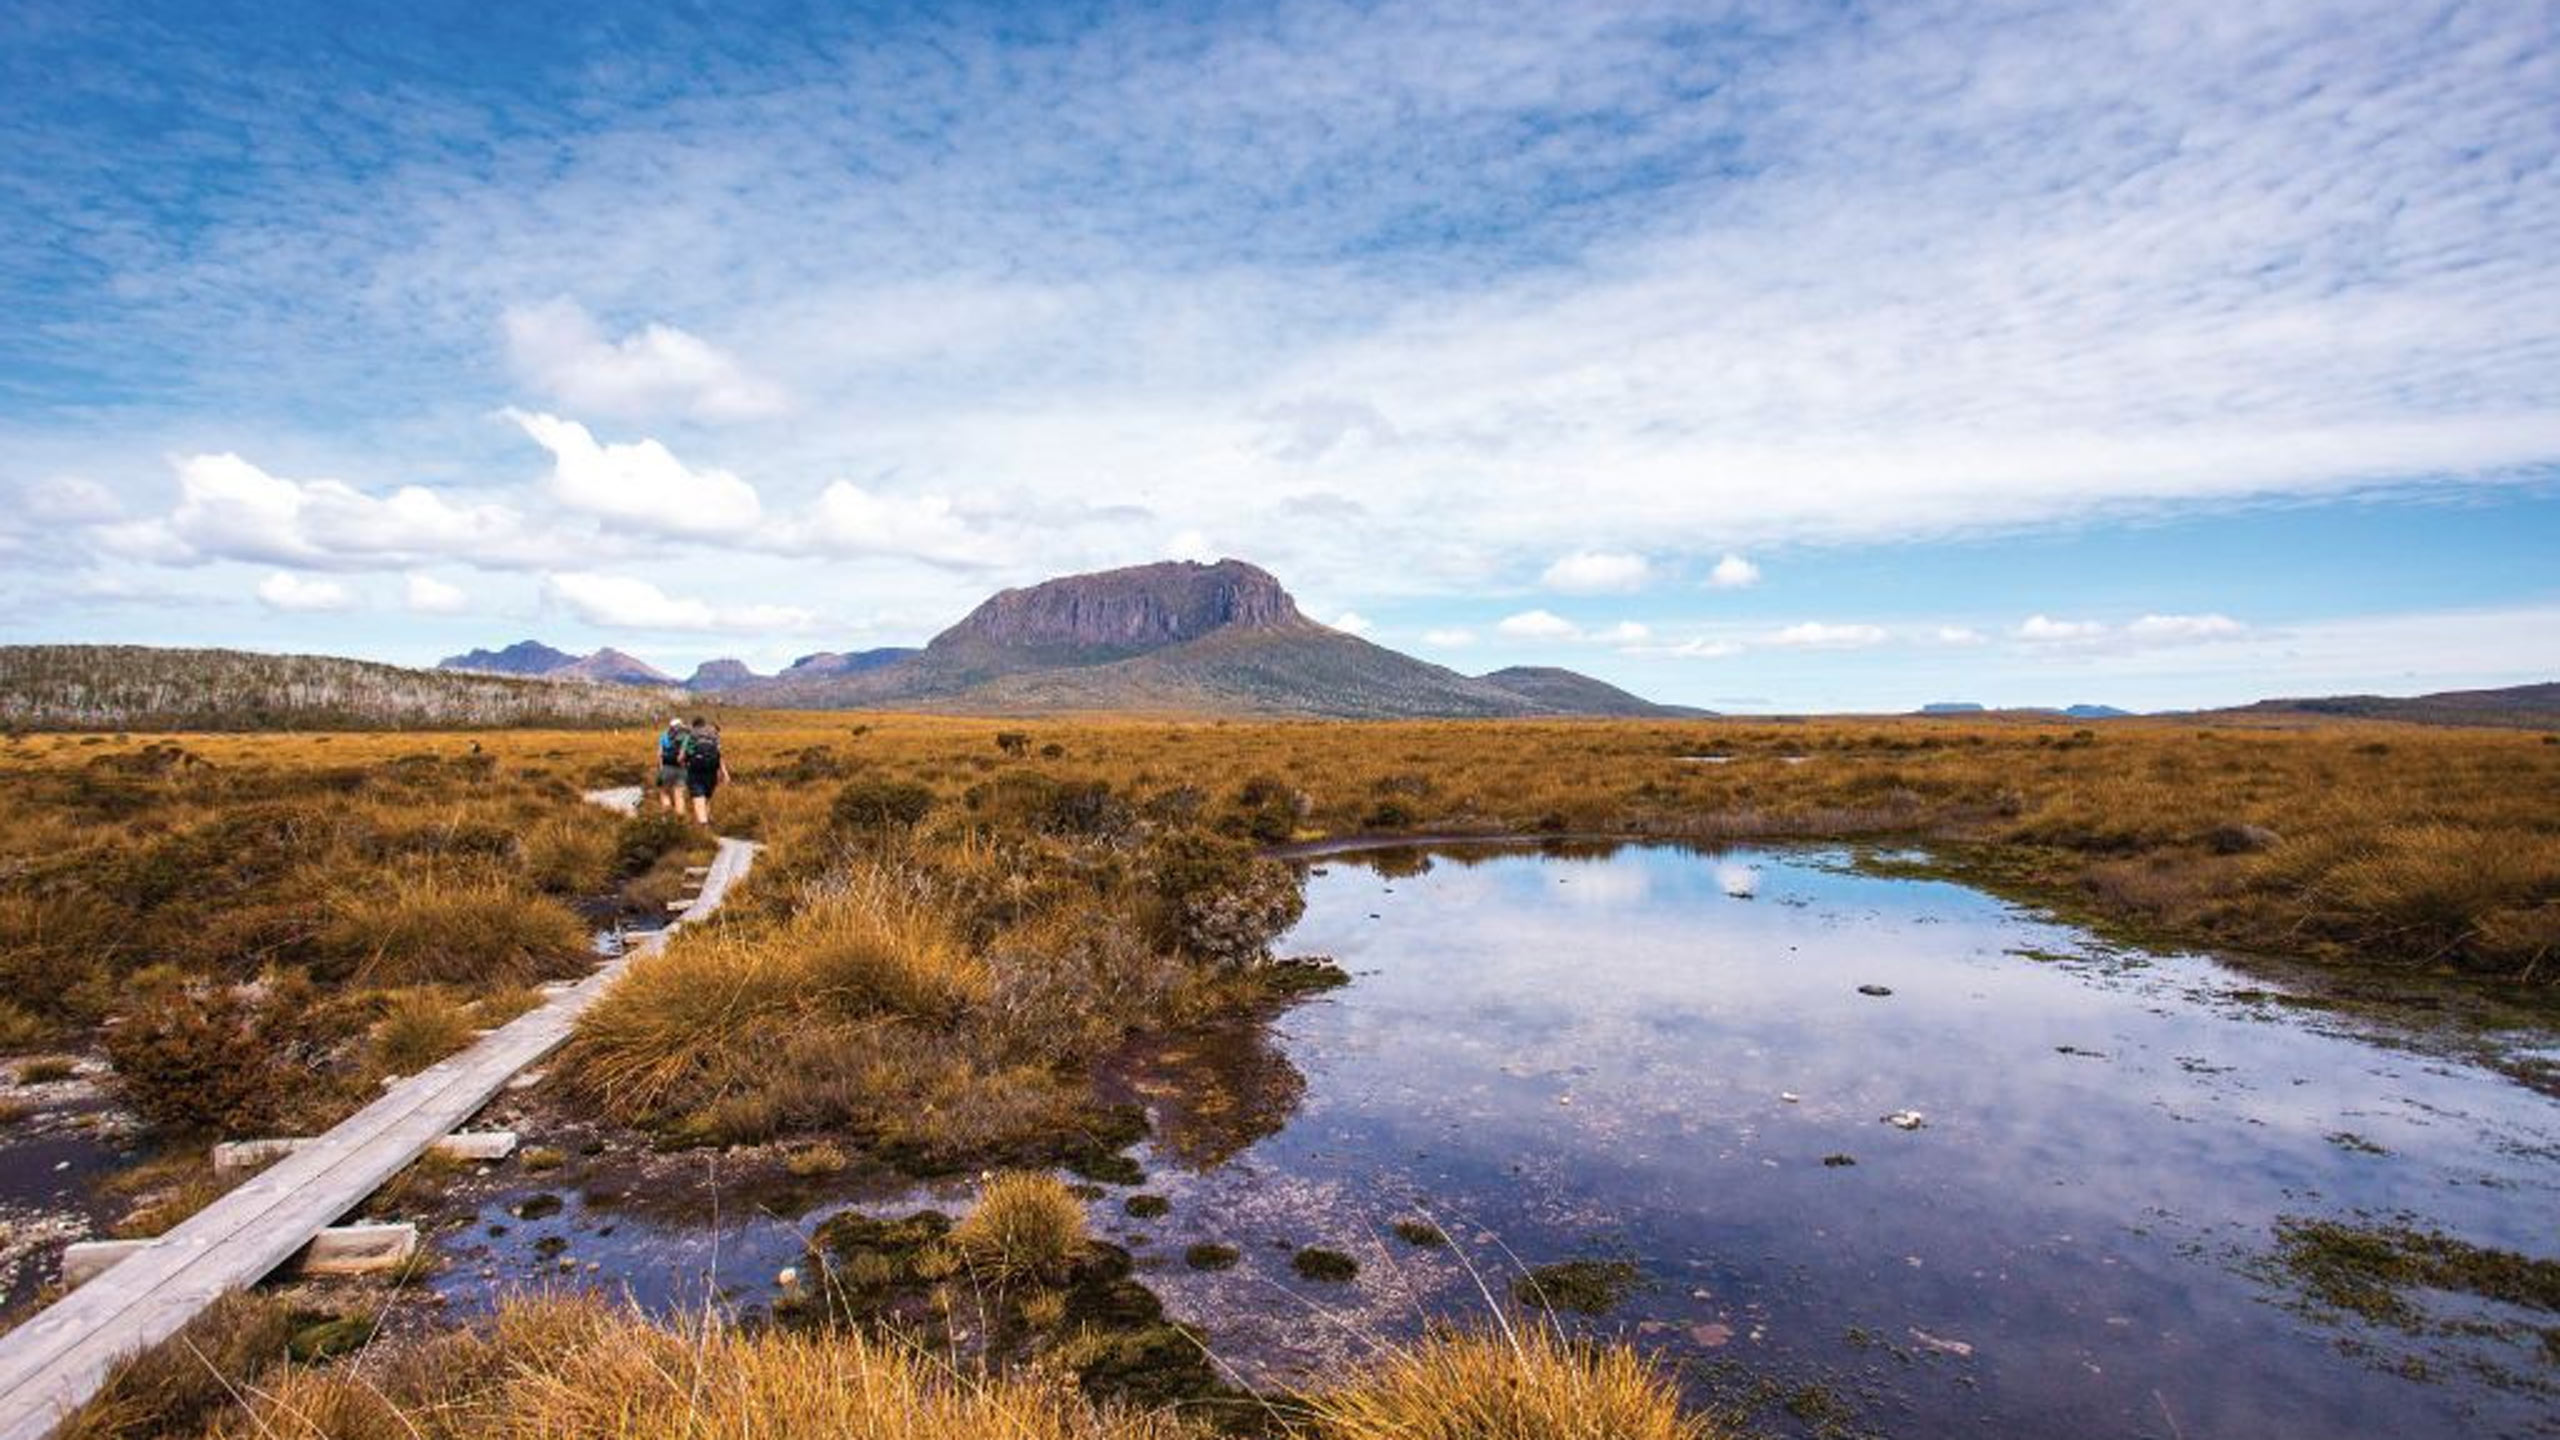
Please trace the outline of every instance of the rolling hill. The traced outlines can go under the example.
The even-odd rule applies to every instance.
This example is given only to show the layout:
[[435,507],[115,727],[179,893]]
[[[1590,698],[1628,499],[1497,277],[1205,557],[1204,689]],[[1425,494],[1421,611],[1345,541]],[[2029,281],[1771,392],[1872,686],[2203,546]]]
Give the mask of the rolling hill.
[[244,730],[579,726],[646,722],[670,705],[670,691],[633,686],[412,668],[332,657],[114,645],[0,645],[0,724],[19,729]]

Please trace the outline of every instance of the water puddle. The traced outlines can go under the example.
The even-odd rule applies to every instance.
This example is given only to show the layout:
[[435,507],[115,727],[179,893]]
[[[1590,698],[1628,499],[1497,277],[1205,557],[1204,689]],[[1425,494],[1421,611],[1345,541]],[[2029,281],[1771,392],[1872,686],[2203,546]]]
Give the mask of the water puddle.
[[[1334,956],[1355,981],[1276,1020],[1133,1047],[1114,1077],[1154,1109],[1159,1135],[1140,1155],[1171,1213],[1144,1224],[1104,1211],[1173,1312],[1203,1324],[1218,1356],[1255,1383],[1299,1384],[1436,1316],[1483,1316],[1527,1268],[1577,1260],[1633,1265],[1637,1288],[1586,1327],[1660,1352],[1708,1395],[1753,1397],[1776,1427],[1918,1435],[2557,1434],[2548,1383],[2560,1376],[2531,1333],[2420,1335],[2309,1312],[2269,1264],[2280,1216],[2400,1223],[2548,1258],[2560,1202],[2560,1102],[2372,1025],[2304,1012],[2209,959],[2124,952],[1955,885],[1860,875],[1841,853],[1578,846],[1562,854],[1493,850],[1330,858],[1311,875],[1308,914],[1284,949]],[[1307,1245],[1346,1252],[1362,1265],[1350,1283],[1302,1279],[1291,1259]],[[1201,1272],[1180,1258],[1199,1243],[1237,1247],[1240,1264]]]
[[[1863,873],[1836,849],[1722,851],[1581,843],[1324,856],[1311,864],[1307,916],[1281,949],[1336,958],[1354,980],[1278,1014],[1134,1042],[1103,1069],[1105,1087],[1150,1109],[1142,1186],[1109,1188],[1089,1214],[1239,1380],[1297,1386],[1440,1318],[1482,1319],[1536,1266],[1563,1299],[1589,1281],[1624,1298],[1564,1323],[1654,1351],[1703,1399],[1740,1404],[1777,1433],[2151,1437],[2257,1434],[2420,1436],[2556,1435],[2559,1315],[2457,1296],[2421,1329],[2325,1309],[2280,1258],[2337,1236],[2301,1222],[2343,1221],[2556,1259],[2550,1217],[2560,1213],[2560,1102],[2415,1033],[2291,1003],[2282,990],[2202,958],[2127,951],[1952,884]],[[438,1246],[452,1263],[435,1286],[465,1312],[512,1288],[556,1283],[626,1292],[654,1309],[766,1304],[820,1222],[840,1210],[964,1209],[970,1186],[745,1187],[697,1154],[572,1162],[558,1184],[506,1176]]]

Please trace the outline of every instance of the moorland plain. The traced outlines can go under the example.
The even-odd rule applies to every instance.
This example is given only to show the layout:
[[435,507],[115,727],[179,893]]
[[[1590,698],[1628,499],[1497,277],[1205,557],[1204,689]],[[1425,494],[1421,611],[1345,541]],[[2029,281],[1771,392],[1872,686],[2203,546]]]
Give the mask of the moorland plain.
[[[1298,879],[1271,849],[1360,836],[1587,836],[1875,842],[1887,867],[1921,867],[2142,937],[2331,973],[2352,1001],[2411,994],[2500,1022],[2548,1014],[2560,963],[2560,743],[2538,734],[2341,723],[2296,727],[1983,719],[1306,723],[1110,718],[1032,721],[748,711],[724,717],[735,784],[720,795],[719,829],[765,841],[769,856],[720,920],[639,964],[582,1026],[555,1072],[561,1102],[668,1146],[828,1142],[914,1173],[1060,1165],[1106,1176],[1137,1120],[1096,1097],[1092,1062],[1128,1032],[1271,1006],[1323,974],[1262,962],[1299,910]],[[5,755],[16,821],[0,848],[0,973],[7,977],[6,1042],[20,1054],[105,1047],[125,1099],[170,1138],[163,1183],[203,1167],[188,1141],[329,1121],[386,1075],[435,1057],[527,999],[528,983],[578,969],[603,918],[657,907],[705,842],[658,821],[621,821],[581,801],[582,790],[642,779],[650,741],[639,732],[489,731],[466,734],[20,736]],[[1016,1283],[1003,1303],[1011,1356],[1079,1354],[1088,1390],[1110,1396],[1117,1340],[1073,1349],[1052,1331],[1093,1325],[1052,1289]],[[637,1321],[528,1316],[525,1326],[565,1325],[560,1364],[617,1363],[674,1340],[618,1332]],[[406,1404],[441,1405],[437,1362],[411,1357]],[[949,1281],[958,1253],[928,1246],[903,1280]],[[792,1345],[758,1340],[729,1360],[789,1372]],[[1454,1351],[1407,1355],[1410,1377],[1485,1359]],[[1560,1373],[1590,1377],[1618,1360],[1570,1356]],[[1350,1409],[1310,1425],[1365,1435]],[[685,1353],[749,1342],[695,1336]]]

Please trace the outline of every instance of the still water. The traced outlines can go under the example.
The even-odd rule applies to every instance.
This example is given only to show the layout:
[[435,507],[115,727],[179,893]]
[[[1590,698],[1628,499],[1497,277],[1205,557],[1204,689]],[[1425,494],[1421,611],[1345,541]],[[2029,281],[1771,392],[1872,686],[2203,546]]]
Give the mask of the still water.
[[[2551,1357],[2527,1338],[2418,1337],[2297,1314],[2297,1292],[2265,1269],[2279,1216],[2398,1220],[2546,1258],[2560,1250],[2560,1102],[2394,1034],[2287,1006],[2256,981],[2203,958],[2126,954],[1960,886],[1855,874],[1842,853],[1625,848],[1567,855],[1492,850],[1327,860],[1310,880],[1308,914],[1283,949],[1333,955],[1355,982],[1284,1014],[1260,1045],[1243,1029],[1133,1056],[1128,1082],[1155,1102],[1160,1134],[1142,1157],[1173,1213],[1126,1236],[1165,1261],[1148,1278],[1248,1378],[1288,1384],[1437,1315],[1480,1316],[1522,1267],[1581,1257],[1634,1261],[1646,1285],[1587,1328],[1656,1349],[1704,1394],[1740,1397],[1755,1378],[1764,1420],[1783,1430],[1808,1417],[1900,1436],[2463,1435],[2560,1433]],[[1351,1252],[1365,1268],[1349,1286],[1299,1280],[1288,1256],[1309,1243]],[[1239,1245],[1241,1267],[1199,1274],[1172,1257],[1199,1240]],[[1388,1227],[1420,1215],[1459,1241],[1448,1251],[1406,1246]]]
[[[1652,1350],[1704,1401],[1738,1407],[1776,1433],[2129,1437],[2560,1435],[2558,1315],[2435,1296],[2426,1334],[2322,1315],[2271,1259],[2280,1217],[2406,1224],[2548,1259],[2560,1254],[2560,1104],[2421,1035],[2286,1003],[2281,988],[2200,957],[2128,952],[1956,885],[1860,874],[1844,851],[1587,848],[1383,852],[1316,862],[1305,916],[1282,953],[1332,955],[1354,979],[1271,1020],[1137,1042],[1105,1068],[1105,1086],[1148,1105],[1157,1133],[1136,1151],[1148,1180],[1097,1198],[1091,1217],[1239,1380],[1299,1386],[1437,1319],[1484,1320],[1524,1268],[1573,1259],[1632,1262],[1642,1285],[1612,1310],[1565,1324]],[[495,1286],[546,1280],[623,1290],[653,1309],[697,1304],[708,1289],[752,1309],[843,1195],[748,1198],[705,1156],[701,1177],[497,1196],[472,1222],[437,1288],[464,1310],[487,1304]],[[1303,1280],[1289,1262],[1306,1245],[1348,1252],[1362,1268],[1349,1284]],[[966,1184],[867,1196],[864,1209],[966,1208]],[[1243,1251],[1231,1270],[1192,1270],[1183,1251],[1204,1243]],[[1456,1243],[1423,1248],[1393,1234],[1397,1220],[1434,1222]],[[1122,1203],[1139,1190],[1172,1202],[1162,1218],[1132,1219]]]

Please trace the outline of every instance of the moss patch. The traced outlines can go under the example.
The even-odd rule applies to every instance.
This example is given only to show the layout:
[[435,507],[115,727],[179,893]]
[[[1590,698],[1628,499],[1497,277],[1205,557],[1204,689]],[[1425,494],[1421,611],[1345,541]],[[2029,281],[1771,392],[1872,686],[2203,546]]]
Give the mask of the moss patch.
[[1358,1262],[1346,1253],[1320,1247],[1308,1247],[1298,1251],[1292,1258],[1292,1267],[1299,1276],[1308,1280],[1329,1283],[1347,1283],[1357,1277],[1359,1270]]
[[1123,1203],[1123,1211],[1133,1218],[1146,1219],[1160,1218],[1170,1213],[1172,1207],[1169,1199],[1161,1195],[1143,1193],[1129,1196]]
[[1215,1243],[1199,1243],[1186,1248],[1183,1258],[1186,1264],[1193,1269],[1204,1271],[1222,1271],[1233,1267],[1240,1261],[1240,1252],[1233,1246]]
[[1445,1248],[1450,1243],[1446,1234],[1435,1224],[1424,1220],[1407,1219],[1396,1221],[1391,1228],[1396,1237],[1408,1244],[1421,1248]]
[[1512,1282],[1512,1296],[1525,1306],[1599,1315],[1613,1308],[1643,1283],[1643,1274],[1633,1263],[1618,1260],[1577,1259],[1534,1268]]

